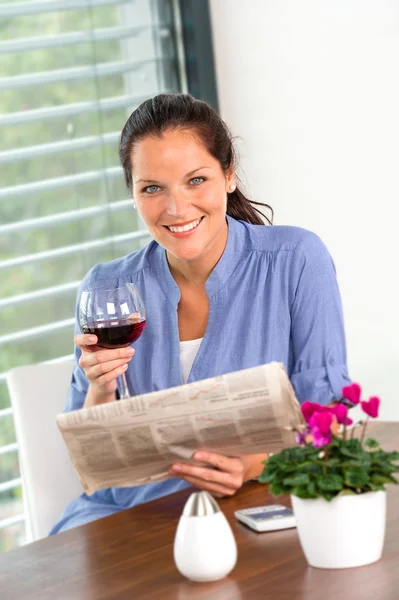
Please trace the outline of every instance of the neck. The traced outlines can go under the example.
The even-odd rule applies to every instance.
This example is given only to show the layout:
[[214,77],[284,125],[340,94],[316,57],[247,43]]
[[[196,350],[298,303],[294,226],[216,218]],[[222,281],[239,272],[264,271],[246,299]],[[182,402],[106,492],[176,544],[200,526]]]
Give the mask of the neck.
[[190,261],[180,259],[166,252],[168,262],[171,273],[178,285],[185,285],[189,284],[200,285],[204,285],[213,270],[223,254],[227,242],[228,232],[228,226],[226,220],[224,229],[214,242],[211,247],[206,250],[202,256],[197,259]]

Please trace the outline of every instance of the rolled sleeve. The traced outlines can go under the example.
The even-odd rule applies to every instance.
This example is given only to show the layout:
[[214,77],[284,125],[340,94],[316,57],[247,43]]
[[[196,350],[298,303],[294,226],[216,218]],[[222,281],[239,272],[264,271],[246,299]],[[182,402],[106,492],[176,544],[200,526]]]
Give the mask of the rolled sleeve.
[[326,405],[341,397],[342,388],[350,383],[347,367],[346,365],[338,365],[330,366],[305,370],[291,375],[291,380],[296,396],[301,403],[307,400],[323,405]]
[[300,403],[308,400],[325,405],[342,397],[342,388],[350,382],[346,361],[346,346],[342,305],[333,261],[323,242],[314,234],[309,232],[297,247],[296,260],[297,275],[291,310],[291,327],[294,359],[290,379]]

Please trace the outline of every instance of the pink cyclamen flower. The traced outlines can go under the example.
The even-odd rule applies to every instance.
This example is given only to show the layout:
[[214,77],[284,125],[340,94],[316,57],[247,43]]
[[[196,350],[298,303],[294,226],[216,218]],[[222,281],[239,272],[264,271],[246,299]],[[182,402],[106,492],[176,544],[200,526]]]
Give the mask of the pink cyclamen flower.
[[313,402],[307,401],[305,401],[302,405],[301,407],[302,413],[305,419],[308,423],[315,412],[323,413],[325,412],[329,412],[328,408],[322,405]]
[[296,444],[300,446],[306,445],[307,441],[305,440],[308,434],[305,430],[305,432],[296,433],[295,436]]
[[315,448],[319,448],[324,446],[328,444],[332,441],[332,437],[331,433],[325,434],[322,433],[319,429],[315,428],[312,431],[312,443]]
[[[331,426],[333,422],[333,416],[332,412],[323,410],[319,412],[314,412],[312,416],[309,421],[309,424],[313,440],[312,442],[314,447],[318,448],[330,443],[332,439],[331,430]],[[323,409],[326,407],[322,407]]]
[[337,404],[330,408],[331,409],[336,418],[338,423],[342,424],[345,423],[346,425],[350,425],[354,422],[348,416],[347,418],[348,409],[345,405],[341,404]]
[[361,388],[359,384],[355,383],[351,384],[351,385],[343,387],[342,392],[342,397],[350,401],[353,405],[357,405],[359,403],[361,395]]
[[326,434],[330,433],[331,425],[333,421],[333,416],[331,412],[319,411],[321,412],[315,412],[312,416],[309,422],[310,428],[317,428],[321,433]]
[[373,418],[377,418],[378,416],[380,400],[378,397],[370,397],[369,401],[362,401],[361,403],[361,407],[364,412],[369,416]]
[[314,403],[309,401],[305,401],[302,406],[302,413],[307,423],[309,423],[314,413],[330,413],[336,417],[338,423],[344,423],[344,421],[346,425],[350,425],[354,422],[347,415],[348,410],[346,406],[342,404],[336,404],[333,406],[325,406]]

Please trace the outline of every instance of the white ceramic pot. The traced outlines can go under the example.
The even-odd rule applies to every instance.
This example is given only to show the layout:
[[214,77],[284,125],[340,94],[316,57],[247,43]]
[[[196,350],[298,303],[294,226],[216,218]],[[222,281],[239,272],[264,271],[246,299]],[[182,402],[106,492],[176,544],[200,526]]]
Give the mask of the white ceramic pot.
[[237,558],[237,548],[234,536],[227,520],[214,499],[206,491],[193,493],[187,502],[177,527],[174,544],[174,558],[176,566],[182,575],[193,581],[201,582],[218,580],[228,575],[235,565]]
[[354,567],[365,565],[375,562],[381,557],[385,534],[386,512],[386,491],[378,491],[355,495],[345,495],[337,497],[329,502],[322,498],[314,499],[301,499],[293,495],[291,496],[292,504],[296,519],[298,533],[301,545],[309,564],[314,567],[330,569],[336,569]]

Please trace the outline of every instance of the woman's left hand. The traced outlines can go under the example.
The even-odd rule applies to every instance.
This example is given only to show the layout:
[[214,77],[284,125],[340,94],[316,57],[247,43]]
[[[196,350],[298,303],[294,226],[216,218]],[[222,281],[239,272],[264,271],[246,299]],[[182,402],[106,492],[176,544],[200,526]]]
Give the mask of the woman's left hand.
[[209,464],[209,467],[180,463],[173,464],[168,471],[170,476],[180,478],[190,483],[197,488],[211,492],[215,496],[219,497],[228,496],[232,496],[236,491],[240,489],[245,480],[245,471],[244,464],[241,458],[231,458],[220,454],[204,451],[198,451],[193,454],[193,459],[203,463]]

